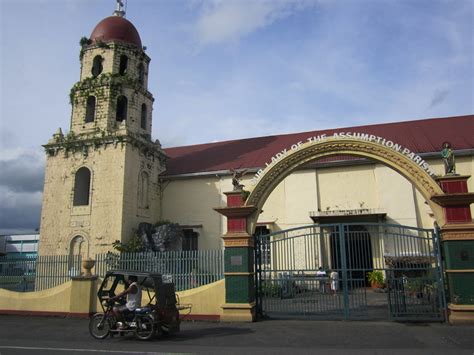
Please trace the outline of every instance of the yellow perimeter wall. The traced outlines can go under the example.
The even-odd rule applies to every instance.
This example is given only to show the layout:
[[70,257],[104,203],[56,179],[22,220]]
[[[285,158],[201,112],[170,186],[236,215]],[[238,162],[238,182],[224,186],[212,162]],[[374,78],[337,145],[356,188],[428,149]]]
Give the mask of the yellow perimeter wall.
[[[101,306],[97,304],[97,289],[99,284],[97,280],[89,279],[75,279],[54,288],[41,291],[24,293],[11,291],[0,289],[0,313],[7,314],[15,314],[64,315],[86,317],[90,314],[101,310]],[[177,293],[182,306],[189,306],[180,311],[183,319],[201,319],[218,320],[222,312],[221,305],[225,303],[225,281],[221,280],[214,283],[190,290],[183,291]],[[143,294],[143,305],[149,301],[146,291]]]

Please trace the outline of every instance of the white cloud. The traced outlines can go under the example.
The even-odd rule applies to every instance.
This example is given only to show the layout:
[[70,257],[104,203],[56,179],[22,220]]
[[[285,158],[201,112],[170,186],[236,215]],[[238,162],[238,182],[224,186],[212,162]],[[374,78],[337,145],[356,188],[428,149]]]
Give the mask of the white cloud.
[[30,149],[17,147],[15,148],[4,148],[0,150],[0,161],[13,160],[19,159],[22,156],[26,156],[30,157],[34,160],[40,160],[44,166],[44,162],[45,156],[43,150],[39,147],[36,149]]
[[204,5],[203,10],[197,21],[195,28],[200,44],[205,45],[237,40],[259,29],[269,25],[278,20],[289,16],[293,13],[301,10],[316,3],[315,1],[288,0],[284,1],[278,0],[263,0],[259,1],[239,0],[215,0]]

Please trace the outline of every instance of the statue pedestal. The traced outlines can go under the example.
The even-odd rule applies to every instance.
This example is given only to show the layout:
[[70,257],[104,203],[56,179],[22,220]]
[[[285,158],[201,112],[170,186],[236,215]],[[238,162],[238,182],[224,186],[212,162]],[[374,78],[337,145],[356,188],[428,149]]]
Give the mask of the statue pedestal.
[[444,211],[446,222],[441,228],[441,240],[444,257],[446,277],[448,285],[448,310],[450,323],[474,323],[474,225],[471,215],[470,206],[474,201],[474,193],[469,193],[467,183],[469,176],[449,175],[436,179],[445,194],[433,196],[432,200],[442,206]]
[[436,195],[432,197],[432,200],[443,207],[447,224],[456,223],[471,223],[472,220],[470,208],[470,204],[474,202],[474,193],[469,193],[468,190],[467,181],[471,176],[451,175],[447,175],[443,177],[437,178],[438,183],[445,193],[442,195]]

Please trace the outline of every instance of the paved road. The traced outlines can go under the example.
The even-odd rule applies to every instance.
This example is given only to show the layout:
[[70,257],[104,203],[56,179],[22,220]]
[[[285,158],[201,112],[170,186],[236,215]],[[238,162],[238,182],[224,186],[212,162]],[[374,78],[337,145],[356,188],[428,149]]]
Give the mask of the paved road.
[[233,323],[183,322],[180,333],[172,337],[160,338],[150,341],[137,341],[133,337],[109,338],[101,341],[93,339],[88,332],[88,321],[79,319],[9,316],[0,316],[0,355],[19,354],[138,354],[187,353],[214,354],[335,354],[344,353],[367,354],[417,354],[421,353],[434,354],[474,354],[474,326],[451,326],[444,324],[407,324],[384,322],[305,321],[268,320],[249,324]]

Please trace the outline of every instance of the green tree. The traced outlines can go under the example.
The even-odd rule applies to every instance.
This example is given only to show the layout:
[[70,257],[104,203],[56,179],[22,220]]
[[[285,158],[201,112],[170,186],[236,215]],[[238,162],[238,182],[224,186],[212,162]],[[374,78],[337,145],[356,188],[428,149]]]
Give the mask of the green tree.
[[145,247],[143,242],[140,236],[135,232],[128,242],[122,243],[121,241],[117,240],[116,241],[112,243],[113,248],[118,251],[121,252],[140,252],[144,251]]

